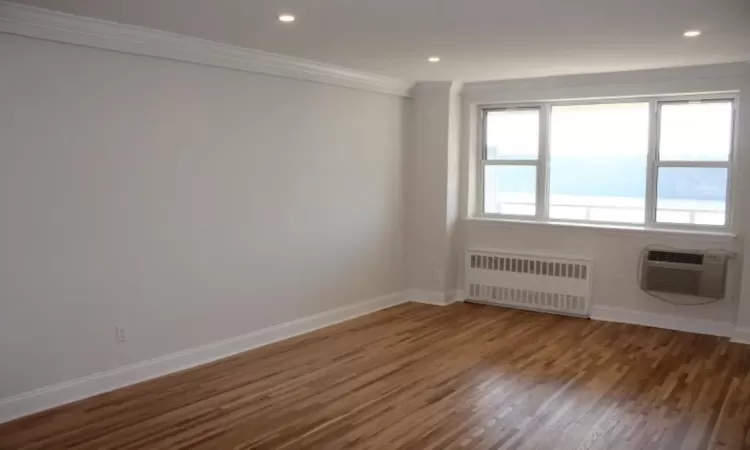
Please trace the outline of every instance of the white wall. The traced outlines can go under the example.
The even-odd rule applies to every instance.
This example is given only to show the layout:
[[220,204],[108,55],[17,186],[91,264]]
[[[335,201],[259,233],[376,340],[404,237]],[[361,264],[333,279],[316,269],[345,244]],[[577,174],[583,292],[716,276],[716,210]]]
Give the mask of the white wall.
[[459,84],[451,82],[417,83],[411,92],[413,101],[412,107],[413,125],[409,131],[412,139],[407,160],[408,171],[407,180],[408,203],[407,210],[408,224],[407,228],[408,268],[407,284],[410,288],[429,293],[438,302],[451,301],[457,284],[459,254],[461,241],[458,229],[460,214],[459,188],[460,164],[460,100],[458,96]]
[[[450,102],[451,83],[426,83],[415,87],[412,91],[413,103],[413,121],[411,130],[412,142],[408,157],[409,170],[407,187],[408,197],[407,207],[409,220],[407,246],[408,269],[407,280],[409,288],[443,293],[443,277],[447,268],[445,264],[448,249],[446,243],[446,221],[447,205],[446,200],[447,146],[449,134],[449,117],[447,112]],[[435,278],[435,270],[442,272],[440,277]]]
[[[395,96],[106,51],[0,34],[0,362],[0,398],[205,344],[404,289],[403,247],[402,132],[406,101]],[[113,335],[117,324],[126,327],[128,342],[118,345]]]
[[506,225],[485,221],[470,221],[464,224],[464,242],[467,248],[516,250],[520,253],[527,251],[543,254],[568,255],[594,259],[593,296],[596,315],[606,313],[601,308],[621,308],[649,313],[664,314],[726,323],[725,331],[729,332],[734,324],[737,307],[737,275],[729,282],[732,287],[730,298],[710,305],[684,307],[674,306],[655,299],[641,292],[637,283],[637,263],[641,252],[646,245],[661,245],[689,249],[725,249],[736,252],[740,245],[734,240],[690,237],[668,234],[631,233],[609,230],[596,230],[577,227],[564,227],[525,225]]
[[[701,319],[725,325],[729,331],[736,322],[743,323],[737,316],[740,280],[741,258],[733,263],[729,298],[712,305],[684,307],[670,305],[650,297],[640,291],[636,283],[636,268],[639,255],[645,245],[658,244],[690,249],[723,248],[743,253],[743,240],[747,235],[748,224],[746,199],[750,192],[750,103],[746,98],[750,93],[750,64],[731,64],[689,68],[559,77],[472,84],[465,85],[463,93],[462,192],[462,211],[465,218],[473,217],[475,211],[477,108],[483,104],[606,97],[617,97],[728,91],[740,91],[739,143],[737,154],[740,171],[736,180],[736,213],[734,230],[738,238],[631,231],[505,223],[465,219],[463,225],[464,247],[546,252],[594,258],[595,264],[593,295],[595,308],[622,308],[642,313],[662,314],[684,319]],[[750,326],[750,288],[743,290],[741,302],[746,322]]]
[[452,87],[448,106],[449,122],[447,153],[446,178],[446,217],[448,250],[446,267],[447,273],[445,278],[444,291],[449,297],[448,301],[463,300],[458,286],[462,251],[461,224],[461,204],[460,191],[461,169],[460,165],[461,155],[461,106],[460,95],[461,84],[456,83]]

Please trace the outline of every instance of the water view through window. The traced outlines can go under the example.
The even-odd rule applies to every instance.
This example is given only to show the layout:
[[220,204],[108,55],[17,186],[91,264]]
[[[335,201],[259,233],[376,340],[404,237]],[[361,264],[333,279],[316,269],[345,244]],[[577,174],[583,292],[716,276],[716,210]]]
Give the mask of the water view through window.
[[[646,221],[649,135],[652,124],[650,102],[632,102],[571,105],[554,105],[550,106],[548,162],[548,217],[554,220],[563,220],[642,224]],[[712,225],[725,225],[732,133],[732,101],[724,100],[704,102],[678,102],[659,104],[658,141],[654,171],[655,178],[653,203],[656,209],[655,221],[661,223]],[[488,111],[486,126],[486,152],[484,172],[484,210],[489,213],[536,217],[539,162],[541,108]]]

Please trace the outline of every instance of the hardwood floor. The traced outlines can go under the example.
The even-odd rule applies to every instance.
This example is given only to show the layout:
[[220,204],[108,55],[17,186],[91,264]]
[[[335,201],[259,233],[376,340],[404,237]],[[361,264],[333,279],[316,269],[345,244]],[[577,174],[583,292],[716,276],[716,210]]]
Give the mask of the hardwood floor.
[[48,411],[0,426],[0,448],[170,449],[183,448],[237,449],[439,449],[750,449],[750,347],[713,337],[467,304],[456,304],[446,307],[406,304],[228,359]]

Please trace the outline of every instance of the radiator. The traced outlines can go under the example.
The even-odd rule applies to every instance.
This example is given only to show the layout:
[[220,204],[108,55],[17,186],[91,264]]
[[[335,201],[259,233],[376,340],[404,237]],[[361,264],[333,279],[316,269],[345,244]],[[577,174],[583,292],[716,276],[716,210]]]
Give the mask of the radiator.
[[480,250],[468,250],[466,257],[465,286],[469,301],[576,316],[588,317],[591,300],[591,284],[593,265],[592,260],[554,256],[530,255],[502,251]]

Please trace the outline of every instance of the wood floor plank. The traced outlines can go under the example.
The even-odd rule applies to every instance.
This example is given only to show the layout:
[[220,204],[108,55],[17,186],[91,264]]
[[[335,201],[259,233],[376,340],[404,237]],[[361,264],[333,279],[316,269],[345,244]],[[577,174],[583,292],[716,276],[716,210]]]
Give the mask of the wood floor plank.
[[721,338],[469,304],[456,304],[446,307],[406,304],[229,358],[0,425],[0,449],[168,449],[195,448],[218,449],[640,449],[750,449],[750,348]]

